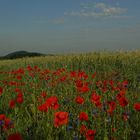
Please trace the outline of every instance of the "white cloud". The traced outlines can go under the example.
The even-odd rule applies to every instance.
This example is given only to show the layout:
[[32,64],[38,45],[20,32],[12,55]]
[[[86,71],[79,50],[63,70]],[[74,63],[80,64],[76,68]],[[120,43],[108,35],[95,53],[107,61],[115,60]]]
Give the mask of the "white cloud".
[[110,8],[105,8],[103,9],[104,13],[106,13],[108,15],[114,15],[123,13],[127,10],[125,9],[124,9],[117,7],[119,8],[113,7],[108,7]]
[[98,3],[86,4],[82,3],[81,5],[81,9],[77,11],[65,12],[65,15],[75,16],[86,17],[103,17],[116,16],[120,15],[126,12],[128,10],[124,8],[123,8],[116,6],[118,7],[112,6],[110,6],[104,3]]

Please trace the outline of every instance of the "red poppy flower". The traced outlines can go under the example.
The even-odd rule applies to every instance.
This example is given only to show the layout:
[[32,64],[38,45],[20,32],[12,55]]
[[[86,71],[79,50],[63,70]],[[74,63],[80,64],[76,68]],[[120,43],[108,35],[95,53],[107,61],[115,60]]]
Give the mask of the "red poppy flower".
[[87,129],[86,135],[86,139],[89,140],[94,140],[94,137],[96,133],[96,130],[93,130],[89,129],[88,131]]
[[78,91],[82,93],[88,92],[89,90],[89,89],[88,85],[84,84],[82,87],[78,88]]
[[19,74],[17,77],[17,80],[21,80],[22,78],[21,74],[20,76]]
[[60,82],[64,82],[67,78],[67,75],[64,76],[59,79]]
[[10,108],[14,108],[15,104],[15,100],[10,100],[9,105]]
[[5,125],[8,126],[11,122],[12,121],[8,118],[6,118],[5,121]]
[[9,86],[16,86],[17,84],[18,83],[14,81],[10,81],[9,84]]
[[46,98],[47,96],[46,92],[42,92],[41,95],[43,98]]
[[17,97],[23,97],[23,95],[20,91],[20,93],[18,93]]
[[87,82],[83,83],[84,82],[80,80],[76,80],[76,87],[78,91],[78,92],[83,93],[90,91],[89,90],[88,83]]
[[15,134],[10,134],[7,139],[8,140],[23,140],[23,139],[20,133],[13,133]]
[[27,69],[28,71],[32,71],[34,69],[29,65],[28,64]]
[[6,117],[4,114],[0,114],[0,120],[4,120]]
[[46,103],[43,104],[39,106],[38,105],[38,110],[43,112],[47,112],[48,111],[48,107]]
[[128,81],[126,79],[125,82],[124,80],[122,84],[124,88],[125,87],[128,85]]
[[102,89],[103,94],[104,92],[105,94],[108,90],[108,88],[104,87]]
[[79,115],[79,120],[84,121],[88,121],[89,117],[88,119],[88,114],[84,112],[81,112]]
[[77,74],[75,71],[71,71],[73,72],[70,72],[70,77],[72,78],[76,78]]
[[55,128],[56,127],[67,124],[68,122],[68,113],[66,112],[57,112],[55,113],[54,124]]
[[102,107],[102,103],[100,101],[96,101],[95,103],[96,107],[101,108]]
[[16,72],[18,74],[24,74],[24,69],[23,68],[19,68]]
[[109,81],[105,80],[103,82],[104,87],[106,87],[108,82]]
[[118,93],[123,96],[126,94],[126,90],[122,90]]
[[77,88],[81,88],[83,86],[83,82],[80,80],[76,80],[76,86]]
[[102,104],[100,100],[101,98],[101,96],[99,94],[98,96],[96,92],[93,92],[91,96],[91,102],[94,103],[97,107],[101,108]]
[[112,80],[109,81],[111,88],[114,84],[114,81]]
[[16,101],[18,102],[16,103],[22,104],[23,102],[23,97],[17,97]]
[[99,87],[103,84],[102,83],[101,81],[97,81],[96,84],[97,87]]
[[0,96],[2,94],[3,90],[2,86],[1,88],[0,86]]
[[119,101],[120,106],[124,107],[127,106],[128,102],[126,98],[125,97],[121,97],[118,101]]
[[78,77],[79,79],[84,78],[84,80],[88,78],[88,75],[83,71],[78,71]]
[[122,94],[120,94],[120,93],[116,95],[116,99],[118,100],[123,97]]
[[46,100],[46,105],[50,108],[55,110],[59,108],[58,99],[56,96],[52,96]]
[[91,77],[94,78],[96,76],[96,72],[94,72]]
[[14,124],[12,122],[9,118],[5,118],[3,128],[5,130],[12,128],[14,128]]
[[107,111],[111,116],[113,112],[116,108],[116,102],[112,101],[110,101],[109,103],[108,101],[109,107],[109,109]]
[[17,88],[16,87],[14,91],[18,93],[21,93],[21,89]]
[[87,128],[85,125],[82,125],[80,128],[80,133],[84,135],[86,134]]
[[84,102],[84,98],[80,96],[77,96],[75,100],[77,104],[83,104]]
[[97,95],[97,93],[95,92],[93,93],[92,93],[91,97],[91,101],[95,103],[96,102],[100,100],[101,96]]
[[114,110],[116,109],[116,102],[115,101],[111,101],[110,103],[109,101],[109,107]]
[[134,105],[134,109],[137,111],[140,111],[140,103],[135,103]]

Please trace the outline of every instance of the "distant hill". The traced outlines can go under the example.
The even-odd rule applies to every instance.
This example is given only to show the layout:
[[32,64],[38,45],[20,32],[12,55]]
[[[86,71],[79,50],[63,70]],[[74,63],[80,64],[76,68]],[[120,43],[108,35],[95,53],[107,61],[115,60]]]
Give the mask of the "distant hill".
[[45,54],[43,54],[35,52],[19,51],[15,51],[17,52],[13,52],[6,55],[0,58],[3,59],[13,59],[26,57],[30,57],[41,56],[45,56]]

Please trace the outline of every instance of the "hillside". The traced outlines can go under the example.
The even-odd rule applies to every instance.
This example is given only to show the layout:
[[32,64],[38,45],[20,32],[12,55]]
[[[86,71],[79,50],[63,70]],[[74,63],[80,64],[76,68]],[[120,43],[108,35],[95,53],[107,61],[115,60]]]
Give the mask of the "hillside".
[[0,58],[3,59],[13,59],[27,57],[32,57],[39,56],[43,56],[45,55],[40,53],[34,52],[20,51],[15,51],[17,52],[13,52],[8,54],[3,57]]

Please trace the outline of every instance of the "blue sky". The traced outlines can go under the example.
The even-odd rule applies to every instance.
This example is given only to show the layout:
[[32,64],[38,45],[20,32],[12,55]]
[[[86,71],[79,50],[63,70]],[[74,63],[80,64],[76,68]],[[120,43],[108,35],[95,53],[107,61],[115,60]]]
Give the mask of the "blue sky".
[[125,50],[139,49],[140,47],[140,0],[0,0],[0,55],[4,55],[11,52],[21,50],[42,52],[43,53],[58,53],[81,52],[88,52],[98,50],[117,50],[121,48]]

